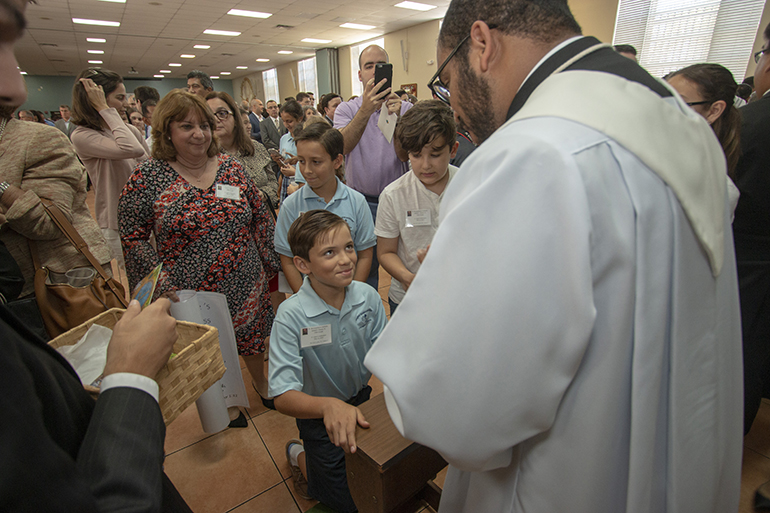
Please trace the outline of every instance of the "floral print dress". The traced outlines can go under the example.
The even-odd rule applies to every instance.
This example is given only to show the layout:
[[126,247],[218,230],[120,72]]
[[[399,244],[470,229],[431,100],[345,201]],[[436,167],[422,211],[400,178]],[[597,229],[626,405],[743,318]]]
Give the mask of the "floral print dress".
[[[132,288],[160,262],[164,264],[155,293],[156,297],[165,292],[186,289],[217,292],[226,295],[240,355],[252,355],[264,352],[264,339],[269,336],[274,316],[267,282],[280,270],[280,260],[273,247],[274,224],[251,179],[247,178],[240,163],[225,154],[218,154],[219,166],[214,184],[206,189],[197,188],[180,176],[167,162],[153,159],[142,163],[129,179],[120,198],[118,212],[120,230],[128,277]],[[217,185],[237,186],[240,198],[236,200],[217,197]],[[150,243],[151,233],[155,235],[157,252]]]

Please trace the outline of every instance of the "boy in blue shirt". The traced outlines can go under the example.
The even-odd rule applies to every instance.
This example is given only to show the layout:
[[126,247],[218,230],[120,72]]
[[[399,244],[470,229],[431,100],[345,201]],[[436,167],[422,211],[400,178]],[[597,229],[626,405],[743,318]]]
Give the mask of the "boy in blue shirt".
[[376,240],[371,212],[363,195],[343,184],[337,175],[344,167],[344,141],[341,133],[319,119],[319,122],[311,123],[294,133],[301,172],[306,182],[306,186],[287,197],[281,207],[276,224],[275,237],[275,249],[279,253],[284,274],[292,289],[296,294],[302,284],[302,276],[294,264],[293,255],[288,243],[287,234],[291,225],[301,213],[317,209],[322,209],[335,213],[346,221],[350,229],[357,254],[358,262],[353,279],[364,282],[368,276],[372,261]]
[[342,513],[357,511],[347,484],[344,454],[356,451],[355,426],[370,427],[357,406],[369,399],[371,388],[367,384],[372,374],[363,366],[364,357],[387,323],[382,301],[377,291],[365,283],[353,281],[357,257],[350,229],[342,218],[325,210],[313,210],[299,215],[289,229],[288,240],[296,268],[307,276],[298,292],[282,303],[277,312],[271,335],[269,366],[269,390],[278,411],[296,418],[302,442],[292,440],[287,445],[287,455],[295,480],[295,488],[301,496],[318,500]]

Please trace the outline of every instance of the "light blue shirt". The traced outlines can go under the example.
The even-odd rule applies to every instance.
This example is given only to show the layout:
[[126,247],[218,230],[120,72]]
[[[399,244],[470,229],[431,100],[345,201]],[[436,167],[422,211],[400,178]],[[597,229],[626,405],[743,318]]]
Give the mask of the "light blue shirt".
[[[288,132],[282,136],[279,142],[279,151],[283,157],[287,160],[290,158],[287,154],[288,153],[295,157],[297,156],[297,150],[296,143],[290,132]],[[299,162],[295,165],[296,173],[294,177],[296,183],[306,183],[306,182],[301,173]]]
[[293,257],[287,238],[289,229],[300,214],[312,210],[327,210],[343,218],[349,226],[354,243],[357,252],[372,247],[376,244],[376,237],[374,233],[374,224],[369,206],[362,194],[349,188],[337,178],[337,190],[328,204],[308,186],[303,187],[291,195],[287,197],[281,207],[276,224],[275,235],[275,249],[280,254],[289,257]]
[[[300,290],[280,305],[272,328],[269,351],[269,395],[278,396],[290,390],[297,390],[316,397],[332,397],[345,401],[355,396],[369,381],[371,374],[363,364],[365,356],[384,328],[387,322],[382,300],[377,291],[365,283],[353,281],[346,289],[346,295],[341,310],[337,310],[323,301],[312,288],[309,278],[305,278]],[[325,325],[331,325],[331,343],[302,348],[302,329]]]

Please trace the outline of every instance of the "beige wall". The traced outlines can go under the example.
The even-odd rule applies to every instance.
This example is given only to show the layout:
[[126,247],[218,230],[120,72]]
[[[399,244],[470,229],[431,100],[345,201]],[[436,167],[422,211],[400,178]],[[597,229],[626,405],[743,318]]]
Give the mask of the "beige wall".
[[[436,49],[439,30],[439,21],[435,20],[385,35],[385,48],[393,65],[393,84],[394,90],[400,89],[403,84],[417,84],[417,97],[422,100],[432,98],[427,84],[437,70],[436,57]],[[401,47],[403,41],[405,53],[408,53],[408,59],[403,59]]]
[[283,99],[290,96],[294,98],[299,91],[298,86],[298,61],[297,61],[277,66],[277,74],[280,97],[279,103],[283,103]]
[[339,93],[345,101],[352,96],[350,59],[351,52],[349,46],[345,46],[338,49],[338,60],[340,85],[340,89]]
[[245,96],[248,94],[245,89],[242,92],[242,85],[244,80],[248,78],[255,97],[264,101],[265,101],[264,95],[265,97],[261,71],[244,77],[232,79],[234,98],[239,104],[242,99],[251,100]]
[[612,43],[619,2],[619,0],[570,0],[568,3],[576,19],[581,26],[583,34],[596,37],[602,41],[608,43]]

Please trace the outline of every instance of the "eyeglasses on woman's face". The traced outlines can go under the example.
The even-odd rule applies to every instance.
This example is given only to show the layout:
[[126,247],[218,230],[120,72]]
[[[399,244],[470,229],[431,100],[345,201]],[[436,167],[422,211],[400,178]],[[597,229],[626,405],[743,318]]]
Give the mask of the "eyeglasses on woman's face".
[[220,109],[213,113],[220,121],[226,121],[231,114],[233,113],[229,111],[224,109]]

